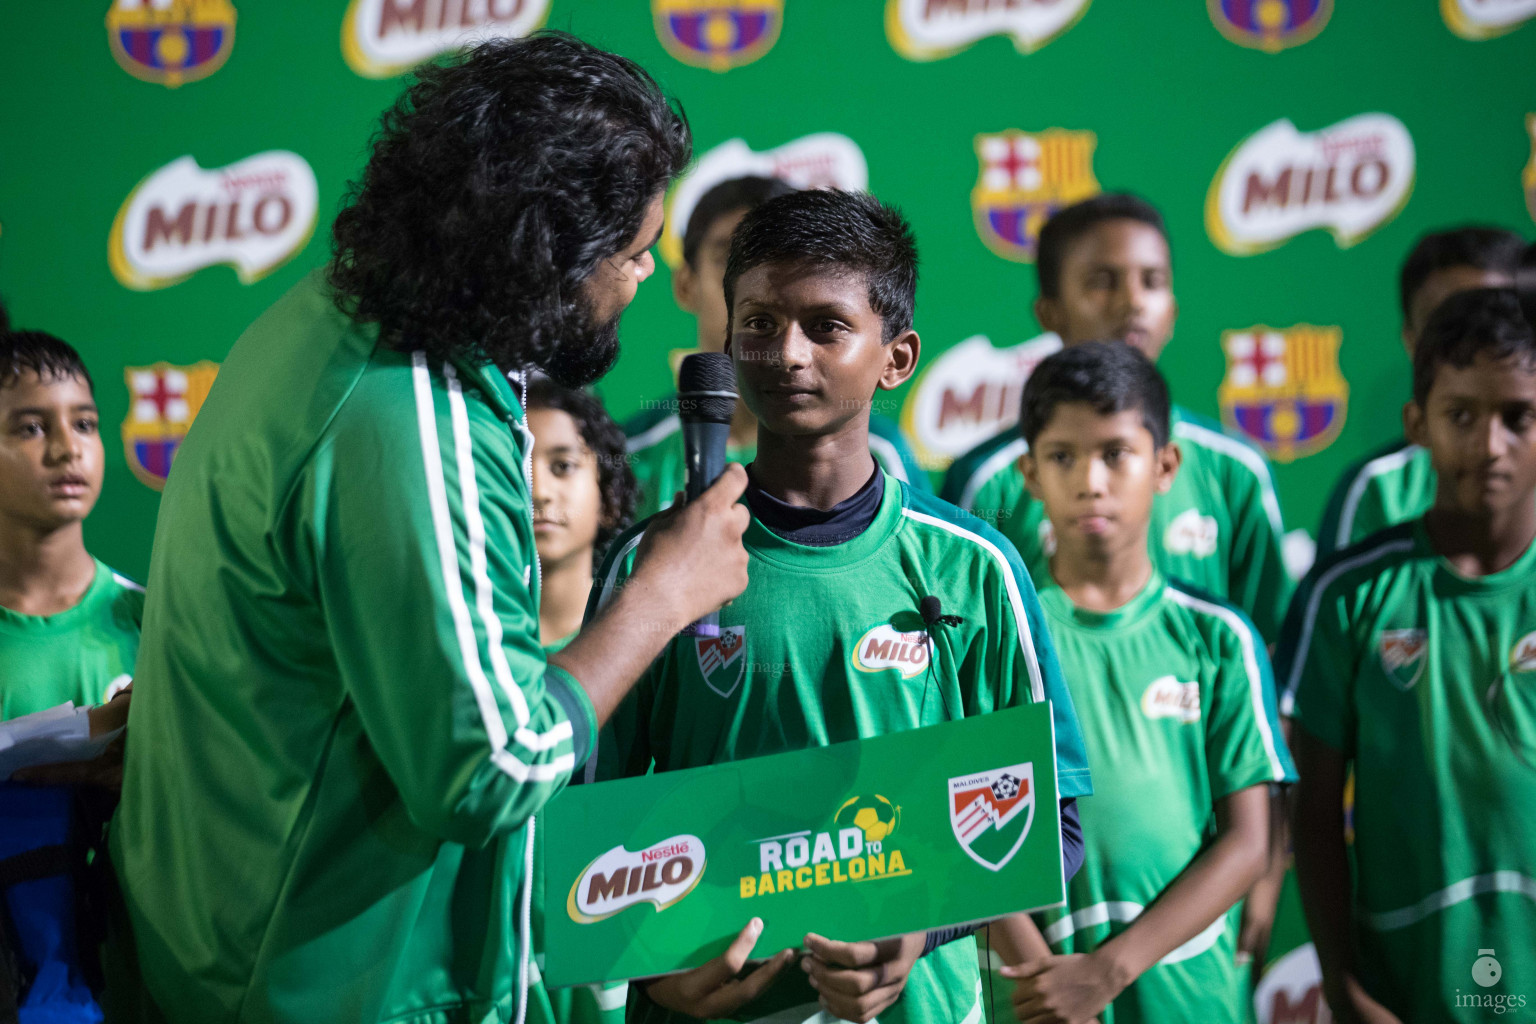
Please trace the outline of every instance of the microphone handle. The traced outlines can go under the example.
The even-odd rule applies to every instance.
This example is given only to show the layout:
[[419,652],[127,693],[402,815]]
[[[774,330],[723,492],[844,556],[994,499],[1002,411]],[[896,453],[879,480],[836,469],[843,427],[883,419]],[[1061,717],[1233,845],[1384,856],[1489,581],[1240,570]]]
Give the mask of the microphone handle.
[[[724,473],[726,462],[726,451],[730,428],[730,423],[686,420],[681,424],[685,448],[685,501],[691,501],[697,498]],[[704,637],[719,637],[718,612],[711,612],[683,630],[683,634]]]

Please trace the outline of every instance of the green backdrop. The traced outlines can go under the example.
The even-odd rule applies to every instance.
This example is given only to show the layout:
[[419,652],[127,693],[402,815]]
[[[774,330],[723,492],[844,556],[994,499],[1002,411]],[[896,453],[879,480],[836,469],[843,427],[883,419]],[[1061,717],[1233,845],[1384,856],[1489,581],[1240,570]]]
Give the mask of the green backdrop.
[[[1527,0],[1326,1],[1278,53],[1241,45],[1219,30],[1220,0],[983,2],[979,0],[716,0],[739,28],[761,15],[771,46],[754,60],[722,72],[681,62],[660,40],[652,6],[643,0],[551,0],[544,21],[637,59],[682,101],[701,152],[736,136],[761,151],[817,131],[843,133],[864,151],[871,190],[903,207],[916,228],[923,260],[917,323],[928,359],[975,333],[1007,346],[1035,336],[1033,267],[997,255],[979,238],[971,204],[979,134],[1056,129],[1094,133],[1093,174],[1104,189],[1135,189],[1160,206],[1169,220],[1182,318],[1162,364],[1183,404],[1214,417],[1225,366],[1220,334],[1258,324],[1333,326],[1342,332],[1340,362],[1349,390],[1347,425],[1329,447],[1276,469],[1289,526],[1314,529],[1327,488],[1347,461],[1394,436],[1409,374],[1397,338],[1395,270],[1414,238],[1430,228],[1476,219],[1532,233],[1522,174],[1531,156],[1526,114],[1536,108],[1536,34]],[[221,359],[246,324],[327,254],[329,220],[362,161],[375,118],[400,90],[402,78],[361,76],[342,52],[347,0],[181,0],[167,8],[204,26],[158,54],[195,63],[210,45],[226,56],[196,64],[175,87],[127,71],[108,42],[114,31],[152,24],[138,0],[120,0],[109,30],[109,0],[13,3],[0,7],[0,141],[0,289],[18,325],[47,329],[79,346],[96,378],[108,458],[106,490],[86,532],[92,550],[126,573],[143,578],[159,495],[129,472],[119,428],[130,408],[123,367]],[[1222,162],[1247,136],[1283,118],[1309,133],[1366,112],[1390,113],[1412,134],[1416,182],[1400,212],[1347,249],[1326,231],[1309,230],[1260,255],[1232,256],[1215,246],[1204,223],[1207,194]],[[306,245],[269,275],[244,284],[230,266],[210,266],[171,286],[141,291],[121,285],[107,258],[114,218],[141,179],[187,154],[208,170],[274,149],[295,152],[312,168],[318,185],[318,225]],[[663,266],[625,317],[623,358],[601,387],[614,414],[625,416],[668,387],[665,352],[693,344],[693,322],[673,307]],[[905,7],[951,28],[1056,9],[1082,8],[1066,30],[1027,53],[1006,34],[988,35],[948,56],[912,61],[894,48],[888,26]],[[523,0],[444,0],[460,16],[538,6]],[[1460,8],[1513,11],[1502,35],[1468,26]],[[1305,17],[1317,3],[1252,0],[1255,17]],[[386,0],[409,17],[441,14],[438,0]],[[233,39],[208,35],[233,2]],[[655,0],[687,26],[689,0]],[[1228,3],[1242,18],[1250,0]]]

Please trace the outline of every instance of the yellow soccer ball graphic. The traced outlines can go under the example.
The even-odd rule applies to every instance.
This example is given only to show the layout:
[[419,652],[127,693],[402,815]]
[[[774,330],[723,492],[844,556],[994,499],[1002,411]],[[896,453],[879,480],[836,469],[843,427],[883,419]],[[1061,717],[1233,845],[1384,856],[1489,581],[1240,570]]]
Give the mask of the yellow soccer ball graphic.
[[834,818],[836,824],[840,827],[856,827],[862,830],[868,842],[881,842],[895,831],[899,823],[900,809],[884,797],[877,795],[852,797],[839,808]]

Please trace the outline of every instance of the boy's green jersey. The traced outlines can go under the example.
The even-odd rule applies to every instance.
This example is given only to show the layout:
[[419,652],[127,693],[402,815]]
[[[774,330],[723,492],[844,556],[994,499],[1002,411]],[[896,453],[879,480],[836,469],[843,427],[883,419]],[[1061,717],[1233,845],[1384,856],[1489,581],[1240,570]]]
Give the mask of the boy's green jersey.
[[[1267,461],[1257,449],[1225,432],[1219,424],[1175,405],[1171,415],[1172,439],[1178,442],[1184,459],[1170,493],[1155,497],[1150,535],[1154,561],[1161,573],[1228,600],[1244,611],[1268,641],[1276,639],[1294,583],[1282,557],[1284,532],[1277,494]],[[1017,463],[1028,447],[1015,428],[991,438],[956,460],[946,474],[940,496],[990,523],[1016,545],[1034,579],[1043,585],[1049,580],[1049,560],[1054,551],[1054,537],[1042,504],[1031,497]]]
[[70,702],[82,707],[100,704],[131,682],[139,641],[144,599],[142,587],[97,560],[94,579],[74,608],[49,616],[25,615],[0,606],[0,720],[10,719]]
[[110,839],[144,985],[166,1018],[189,1022],[520,1021],[543,998],[531,962],[532,815],[563,786],[595,738],[595,716],[582,688],[546,659],[538,641],[539,582],[527,478],[530,444],[520,404],[500,372],[395,350],[338,312],[318,270],[290,290],[237,341],[178,456],[159,507],[122,798]]
[[[1098,613],[1076,608],[1061,588],[1050,582],[1039,595],[1083,731],[1096,791],[1079,805],[1085,846],[1083,866],[1068,884],[1068,907],[1035,915],[1055,953],[1090,952],[1124,930],[1176,879],[1214,836],[1213,801],[1250,786],[1294,780],[1295,773],[1281,731],[1265,643],[1244,614],[1227,603],[1154,573],[1140,593],[1116,612]],[[1144,974],[1099,1015],[1104,1024],[1242,1020],[1246,976],[1234,963],[1239,908],[1235,907]]]
[[[1420,519],[1380,532],[1316,565],[1298,591],[1277,659],[1286,708],[1309,734],[1353,762],[1356,961],[1362,985],[1406,1022],[1485,1021],[1495,998],[1536,1000],[1536,833],[1532,817],[1536,804],[1536,543],[1502,572],[1471,580],[1456,573],[1432,547]],[[1484,988],[1474,967],[1487,951],[1502,964],[1502,980]]]
[[[686,480],[685,453],[680,417],[669,410],[676,408],[676,395],[660,403],[662,409],[642,414],[626,422],[627,450],[640,490],[635,513],[636,520],[670,506],[674,495],[684,488]],[[920,491],[930,491],[929,480],[896,423],[872,411],[869,424],[869,448],[878,465],[888,474]],[[756,447],[732,445],[727,448],[727,460],[745,465],[753,462]]]
[[1430,509],[1436,496],[1437,484],[1428,449],[1399,440],[1352,465],[1341,477],[1331,493],[1317,537],[1319,558],[1350,546],[1378,531],[1418,518]]
[[[677,637],[665,648],[602,733],[588,777],[602,779],[693,767],[876,736],[1042,700],[1052,701],[1059,791],[1062,798],[1088,795],[1091,789],[1079,726],[1032,585],[1010,544],[979,520],[886,476],[881,505],[867,530],[843,544],[811,548],[780,538],[754,517],[744,537],[750,560],[748,589],[721,612],[719,638]],[[879,1020],[941,1024],[980,1020],[980,982],[974,942],[951,942],[917,962],[902,997]],[[816,995],[798,970],[791,970],[764,996],[741,1010],[740,1019],[756,1020],[778,1012],[798,1023],[817,1014]],[[613,594],[629,573],[643,523],[615,542],[597,579],[589,615]],[[933,627],[930,659],[918,602],[930,594],[960,623]],[[678,1020],[632,988],[630,1019],[652,1022]],[[837,939],[836,921],[825,930]]]

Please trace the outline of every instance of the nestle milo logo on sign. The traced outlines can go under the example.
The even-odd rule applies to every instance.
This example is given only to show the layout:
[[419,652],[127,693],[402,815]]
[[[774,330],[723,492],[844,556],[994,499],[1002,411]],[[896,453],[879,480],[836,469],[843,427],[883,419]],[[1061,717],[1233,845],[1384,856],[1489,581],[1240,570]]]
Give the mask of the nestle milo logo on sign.
[[621,845],[612,848],[593,861],[578,877],[568,896],[567,908],[570,918],[579,923],[593,923],[614,915],[631,906],[647,902],[654,904],[658,912],[678,902],[690,893],[702,878],[706,863],[703,840],[691,835],[680,835],[669,838],[637,852],[630,852]]

